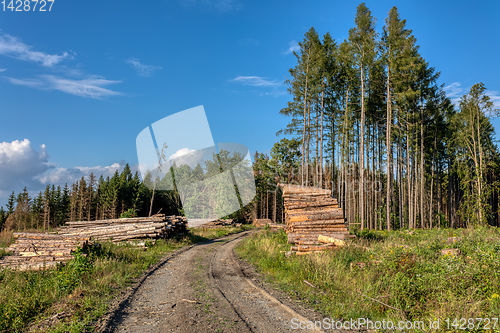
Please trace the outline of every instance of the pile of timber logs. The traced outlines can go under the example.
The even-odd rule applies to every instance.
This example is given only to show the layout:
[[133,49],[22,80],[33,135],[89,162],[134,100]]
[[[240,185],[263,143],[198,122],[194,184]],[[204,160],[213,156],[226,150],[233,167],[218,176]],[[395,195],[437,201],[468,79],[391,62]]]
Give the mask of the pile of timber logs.
[[[329,190],[293,185],[282,185],[285,210],[286,231],[288,235],[288,243],[293,244],[298,244],[297,251],[302,252],[320,251],[336,245],[320,245],[319,236],[325,236],[336,239],[343,240],[349,238],[349,233],[345,223],[342,210],[338,204],[337,199],[331,197],[331,192]],[[307,251],[304,250],[309,246]]]
[[16,241],[5,250],[11,254],[0,259],[0,267],[8,267],[22,270],[31,269],[35,270],[55,266],[59,263],[65,262],[72,259],[72,253],[79,247],[85,249],[88,245],[90,240],[99,241],[110,240],[114,242],[127,241],[141,239],[151,239],[168,238],[187,231],[187,218],[180,216],[167,216],[161,214],[146,218],[128,218],[108,220],[73,222],[67,222],[65,226],[61,227],[57,234],[53,233],[14,233]]
[[37,270],[55,266],[59,263],[65,262],[71,259],[73,251],[80,247],[83,249],[88,245],[89,237],[61,235],[57,234],[41,233],[14,233],[16,241],[5,250],[13,254],[3,257],[0,261],[0,267],[9,267],[13,269],[23,270],[30,269]]
[[207,229],[210,229],[224,227],[226,226],[237,227],[241,226],[241,223],[237,223],[234,219],[217,219],[201,225],[199,227]]
[[107,220],[72,222],[66,222],[66,226],[62,227],[58,234],[67,235],[91,237],[92,240],[96,240],[118,242],[127,240],[153,238],[151,239],[167,238],[187,232],[187,221],[186,217],[180,216],[166,216],[163,214],[158,214],[151,217],[131,218],[127,218]]
[[268,226],[270,228],[274,230],[284,229],[285,227],[285,225],[284,224],[274,223],[269,219],[256,219],[253,221],[253,225],[257,227],[264,227]]
[[268,219],[254,219],[253,221],[253,225],[257,227],[263,227],[271,223],[273,223],[272,220]]

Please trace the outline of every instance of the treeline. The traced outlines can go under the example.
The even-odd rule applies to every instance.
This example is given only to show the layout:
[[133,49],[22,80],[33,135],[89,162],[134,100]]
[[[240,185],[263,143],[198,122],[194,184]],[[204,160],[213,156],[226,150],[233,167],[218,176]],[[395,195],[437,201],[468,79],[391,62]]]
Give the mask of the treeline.
[[[133,174],[127,163],[121,173],[116,171],[114,176],[105,178],[101,175],[99,179],[92,173],[87,177],[83,177],[71,185],[66,184],[64,187],[52,185],[47,185],[46,189],[32,198],[26,188],[19,194],[12,193],[9,197],[6,208],[0,207],[0,229],[19,230],[35,228],[40,229],[54,228],[63,224],[67,221],[86,221],[102,219],[113,219],[125,215],[149,216],[153,191],[144,185],[138,173]],[[180,208],[178,196],[173,191],[158,191],[155,195],[152,210],[153,214],[160,212],[171,215],[180,215]]]
[[[437,81],[439,74],[421,55],[415,38],[395,6],[390,10],[381,34],[375,31],[375,19],[363,2],[357,9],[354,27],[350,29],[348,39],[338,43],[327,32],[321,40],[315,28],[310,29],[299,44],[300,48],[295,54],[298,63],[290,71],[290,78],[285,82],[292,98],[280,113],[291,118],[289,124],[277,134],[291,134],[301,147],[293,163],[274,159],[282,170],[281,180],[309,186],[334,187],[334,193],[343,204],[349,223],[359,224],[361,228],[383,229],[446,226],[499,225],[499,152],[493,141],[494,131],[489,119],[495,111],[482,83],[475,84],[455,108]],[[291,143],[281,141],[273,148],[279,152]]]

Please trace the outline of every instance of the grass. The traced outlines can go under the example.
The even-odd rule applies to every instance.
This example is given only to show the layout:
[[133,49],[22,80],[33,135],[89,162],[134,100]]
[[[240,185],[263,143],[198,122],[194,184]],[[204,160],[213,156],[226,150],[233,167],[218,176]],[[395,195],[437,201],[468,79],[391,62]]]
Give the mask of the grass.
[[[347,320],[354,318],[368,318],[372,320],[413,321],[443,320],[458,318],[498,318],[500,313],[500,231],[496,228],[479,228],[475,229],[455,229],[400,231],[366,231],[359,233],[357,238],[351,245],[325,253],[310,255],[285,257],[285,251],[290,249],[284,231],[275,232],[264,231],[243,242],[237,250],[240,255],[256,265],[267,278],[291,294],[303,299],[327,317]],[[441,249],[460,248],[461,255],[441,255]],[[449,237],[460,237],[458,241],[452,244],[447,243]],[[367,264],[362,269],[357,266],[358,261]],[[500,331],[498,322],[495,330]],[[303,281],[309,282],[313,287]]]
[[1,231],[0,232],[0,257],[3,256],[10,254],[4,249],[7,247],[13,242],[13,232],[11,231],[3,230]]
[[0,270],[0,332],[20,332],[28,329],[38,332],[86,332],[95,330],[97,320],[107,313],[109,305],[123,289],[130,285],[146,270],[158,261],[167,253],[185,246],[249,229],[244,226],[240,228],[225,228],[209,229],[195,228],[186,236],[182,238],[158,241],[146,250],[135,248],[132,244],[119,245],[107,242],[93,248],[86,256],[78,252],[69,263],[56,269],[41,271],[29,271],[21,272],[8,269]]

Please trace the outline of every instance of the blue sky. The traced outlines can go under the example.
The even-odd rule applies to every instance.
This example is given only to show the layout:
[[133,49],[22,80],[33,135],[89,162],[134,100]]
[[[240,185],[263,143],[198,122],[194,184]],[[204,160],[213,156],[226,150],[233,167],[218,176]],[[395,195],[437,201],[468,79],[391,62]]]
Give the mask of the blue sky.
[[[110,174],[124,162],[137,166],[136,137],[144,128],[171,114],[200,105],[204,107],[215,143],[234,142],[246,145],[252,151],[268,151],[277,139],[275,133],[286,125],[287,119],[277,113],[290,100],[283,82],[296,61],[291,51],[311,25],[322,35],[329,31],[338,42],[344,40],[352,26],[358,1],[311,1],[169,0],[149,2],[115,1],[55,1],[50,12],[0,12],[0,206],[12,190],[19,191],[25,185],[34,191],[39,190],[47,183],[64,183],[91,172]],[[498,61],[500,28],[498,21],[500,1],[365,1],[377,20],[377,30],[381,31],[388,12],[395,4],[416,37],[423,57],[441,73],[440,82],[446,85],[451,97],[458,98],[474,83],[483,82],[498,105],[500,92]],[[494,122],[498,132],[500,123],[496,118]],[[184,133],[189,137],[197,133]]]

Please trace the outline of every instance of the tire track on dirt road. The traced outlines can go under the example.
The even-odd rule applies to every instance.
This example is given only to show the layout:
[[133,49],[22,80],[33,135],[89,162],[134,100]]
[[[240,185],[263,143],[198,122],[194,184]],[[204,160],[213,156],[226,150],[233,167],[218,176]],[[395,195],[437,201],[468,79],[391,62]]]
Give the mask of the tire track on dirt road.
[[[300,321],[308,321],[305,317],[267,292],[255,282],[255,274],[249,266],[242,265],[234,253],[234,248],[245,237],[254,232],[248,231],[193,246],[173,256],[157,267],[141,284],[121,308],[116,313],[103,331],[108,332],[264,332],[298,332],[291,329],[291,319],[296,318]],[[314,330],[300,332],[319,332]]]

